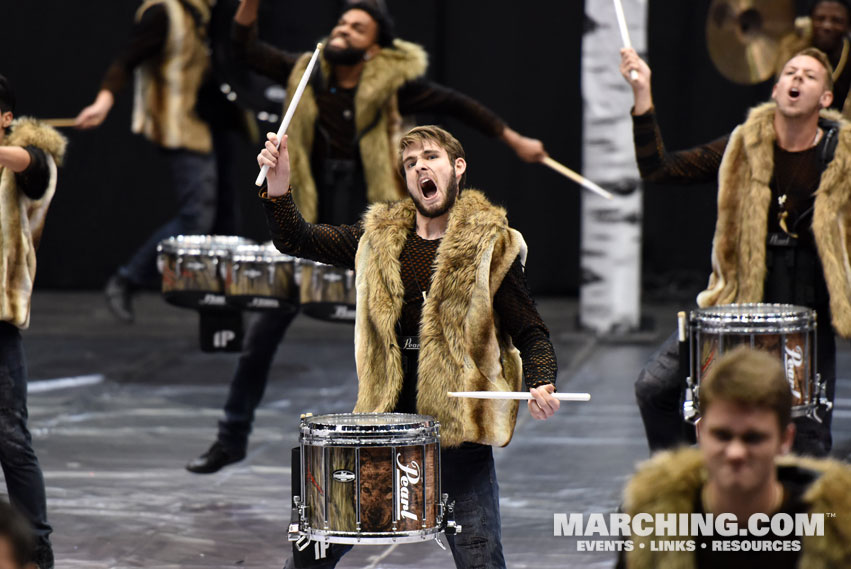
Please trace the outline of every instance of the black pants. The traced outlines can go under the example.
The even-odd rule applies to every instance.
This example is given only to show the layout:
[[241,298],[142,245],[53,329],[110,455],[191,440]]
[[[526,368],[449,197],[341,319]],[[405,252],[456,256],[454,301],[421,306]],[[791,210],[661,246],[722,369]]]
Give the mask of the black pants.
[[27,426],[27,369],[21,335],[18,328],[6,322],[0,322],[0,461],[6,482],[10,503],[26,517],[32,525],[37,542],[37,555],[41,561],[50,550],[49,534],[53,531],[47,520],[47,513],[44,480],[40,466],[32,446],[31,436]]
[[[635,385],[635,393],[651,452],[668,449],[691,442],[684,427],[682,415],[682,402],[684,394],[686,370],[681,370],[679,364],[677,333],[673,333],[652,356],[640,373]],[[794,420],[797,431],[793,448],[795,453],[821,457],[828,454],[832,446],[830,426],[833,413],[819,406],[818,413],[821,422],[809,417],[801,417]],[[818,371],[826,385],[827,398],[833,403],[836,381],[836,356],[835,339],[831,326],[827,324],[819,327],[816,335],[818,346],[816,359]]]

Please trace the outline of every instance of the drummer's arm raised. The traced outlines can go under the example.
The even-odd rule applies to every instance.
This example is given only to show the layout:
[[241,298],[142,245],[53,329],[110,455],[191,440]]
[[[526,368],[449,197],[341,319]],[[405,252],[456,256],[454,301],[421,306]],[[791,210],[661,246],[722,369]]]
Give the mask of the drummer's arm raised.
[[231,40],[234,53],[238,59],[259,73],[272,79],[285,86],[298,56],[287,53],[271,45],[261,41],[258,36],[257,16],[259,4],[259,0],[243,0],[236,14],[231,32]]

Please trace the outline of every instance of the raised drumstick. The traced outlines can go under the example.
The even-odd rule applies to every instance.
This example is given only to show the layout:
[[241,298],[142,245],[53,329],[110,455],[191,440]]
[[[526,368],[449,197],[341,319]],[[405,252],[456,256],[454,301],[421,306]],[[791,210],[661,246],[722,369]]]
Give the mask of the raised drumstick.
[[[625,17],[621,0],[613,0],[614,4],[619,28],[622,40],[623,48],[631,48],[632,46],[629,34],[628,27]],[[630,69],[630,79],[634,80],[638,79],[638,74],[636,69]]]
[[[488,391],[470,391],[466,392],[448,392],[449,397],[505,400],[529,400],[533,397],[531,393],[527,392],[510,392]],[[591,396],[589,393],[553,393],[552,396],[560,401],[586,402],[591,400]]]
[[545,157],[542,163],[559,173],[565,176],[584,187],[596,193],[606,199],[612,199],[612,194],[598,185],[549,157]]
[[[293,115],[305,88],[311,76],[314,66],[322,48],[322,44],[318,43],[314,52],[303,75],[295,92],[277,133],[278,141],[278,147],[280,146],[280,142],[287,130]],[[270,166],[266,165],[262,167],[255,183],[259,188],[264,182]]]
[[69,127],[75,127],[76,118],[50,118],[48,119],[38,119],[43,123],[49,126],[58,128]]

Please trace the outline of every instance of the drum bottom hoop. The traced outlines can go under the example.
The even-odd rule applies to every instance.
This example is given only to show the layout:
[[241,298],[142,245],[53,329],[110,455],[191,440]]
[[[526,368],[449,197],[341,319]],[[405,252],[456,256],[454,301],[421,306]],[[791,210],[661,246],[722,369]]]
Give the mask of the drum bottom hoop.
[[308,316],[317,319],[330,322],[355,323],[355,306],[351,304],[339,302],[304,302],[301,304],[302,312]]
[[291,299],[262,295],[232,295],[228,294],[226,297],[226,304],[240,309],[261,312],[275,312],[292,313],[298,309],[298,303]]
[[194,309],[224,309],[229,308],[227,304],[225,295],[219,292],[195,290],[171,290],[162,292],[164,300],[168,303],[178,307]]
[[338,532],[327,530],[321,530],[309,528],[302,533],[312,540],[330,543],[357,545],[384,545],[400,543],[416,543],[433,539],[443,531],[437,527],[420,530],[389,532]]

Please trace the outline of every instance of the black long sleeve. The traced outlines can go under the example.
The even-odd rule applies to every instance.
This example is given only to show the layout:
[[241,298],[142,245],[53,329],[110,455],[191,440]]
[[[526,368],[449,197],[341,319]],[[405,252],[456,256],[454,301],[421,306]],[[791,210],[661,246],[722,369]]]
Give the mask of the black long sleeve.
[[717,176],[729,136],[722,137],[711,142],[688,150],[673,152],[666,151],[655,113],[652,109],[643,115],[633,116],[633,129],[636,158],[642,179],[658,183],[703,183],[715,181]]
[[234,53],[238,59],[259,73],[275,81],[281,85],[286,86],[291,72],[299,56],[295,54],[290,54],[260,40],[258,34],[256,23],[247,27],[234,21],[231,38]]
[[27,146],[23,148],[29,153],[31,161],[26,169],[16,174],[16,183],[18,188],[28,197],[33,200],[37,200],[44,196],[49,182],[49,170],[47,157],[44,151],[34,146]]
[[487,136],[494,137],[501,135],[506,125],[504,121],[492,111],[474,99],[468,96],[441,85],[422,79],[407,82],[398,91],[399,110],[402,115],[424,112],[432,112],[453,117],[478,130]]
[[139,21],[134,24],[127,43],[123,49],[107,70],[101,85],[101,89],[108,90],[114,94],[122,90],[128,82],[134,69],[144,61],[160,56],[166,43],[169,27],[169,21],[165,6],[155,4],[146,10]]

